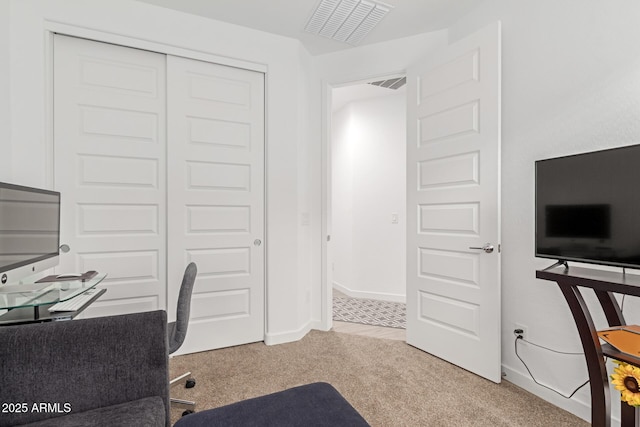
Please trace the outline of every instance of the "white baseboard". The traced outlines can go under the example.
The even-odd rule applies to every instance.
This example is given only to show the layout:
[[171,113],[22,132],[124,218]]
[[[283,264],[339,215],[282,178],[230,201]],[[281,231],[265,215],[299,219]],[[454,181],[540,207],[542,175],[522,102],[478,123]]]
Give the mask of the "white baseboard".
[[406,295],[402,294],[396,294],[376,292],[370,292],[353,290],[344,286],[339,283],[334,281],[333,283],[333,287],[348,296],[354,298],[361,298],[370,299],[393,302],[406,303]]
[[266,333],[264,341],[266,345],[274,345],[297,341],[301,339],[312,329],[311,322],[308,322],[301,327],[295,330],[288,331],[275,333]]
[[[591,406],[590,402],[578,401],[575,397],[571,399],[566,399],[553,392],[542,387],[535,383],[529,376],[514,370],[508,366],[502,365],[502,370],[504,374],[503,378],[507,381],[537,396],[550,403],[575,415],[590,423],[591,418]],[[612,418],[612,426],[619,426],[619,419]]]
[[316,330],[323,331],[325,332],[330,330],[332,326],[333,325],[328,325],[320,320],[312,320],[309,324],[311,330]]

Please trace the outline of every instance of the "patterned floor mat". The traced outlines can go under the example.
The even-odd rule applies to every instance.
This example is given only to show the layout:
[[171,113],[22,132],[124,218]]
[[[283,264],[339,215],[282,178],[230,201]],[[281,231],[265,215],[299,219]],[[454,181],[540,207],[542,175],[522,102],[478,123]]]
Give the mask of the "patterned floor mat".
[[366,324],[368,325],[381,326],[406,329],[406,305],[402,303],[365,299],[342,297],[333,297],[333,320]]

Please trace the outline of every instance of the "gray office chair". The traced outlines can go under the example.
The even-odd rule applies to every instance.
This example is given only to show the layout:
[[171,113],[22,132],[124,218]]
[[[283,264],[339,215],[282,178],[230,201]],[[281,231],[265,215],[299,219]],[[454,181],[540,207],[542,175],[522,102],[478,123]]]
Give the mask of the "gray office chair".
[[[179,349],[185,340],[189,321],[190,311],[191,296],[197,273],[197,267],[195,263],[191,262],[186,268],[184,274],[178,297],[176,316],[176,321],[168,323],[167,327],[169,348],[169,354],[173,353]],[[175,398],[171,398],[171,403],[188,409],[182,414],[185,415],[193,412],[195,408],[195,402]],[[170,385],[173,385],[179,381],[190,376],[192,372],[188,372],[170,381]],[[195,380],[189,378],[186,383],[187,388],[195,387]]]

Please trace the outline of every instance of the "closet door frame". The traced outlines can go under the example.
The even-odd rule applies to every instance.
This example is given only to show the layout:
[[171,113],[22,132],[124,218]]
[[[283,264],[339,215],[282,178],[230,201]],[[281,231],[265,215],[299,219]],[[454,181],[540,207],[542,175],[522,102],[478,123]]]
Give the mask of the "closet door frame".
[[[43,24],[45,43],[44,59],[45,69],[44,81],[45,95],[45,109],[44,113],[45,127],[43,136],[45,145],[45,176],[48,187],[54,184],[54,96],[53,92],[54,84],[54,35],[57,34],[100,42],[107,43],[154,52],[161,54],[176,56],[263,73],[264,77],[264,106],[268,105],[268,80],[267,65],[203,52],[136,38],[45,20]],[[268,195],[267,178],[268,164],[267,160],[268,144],[267,115],[265,107],[264,130],[264,214],[263,219],[266,244],[264,250],[264,290],[263,294],[265,338],[267,334],[267,318],[268,312],[267,301],[268,277],[267,273],[268,247],[268,232],[266,228]],[[166,291],[166,300],[169,301],[168,290],[168,285]]]

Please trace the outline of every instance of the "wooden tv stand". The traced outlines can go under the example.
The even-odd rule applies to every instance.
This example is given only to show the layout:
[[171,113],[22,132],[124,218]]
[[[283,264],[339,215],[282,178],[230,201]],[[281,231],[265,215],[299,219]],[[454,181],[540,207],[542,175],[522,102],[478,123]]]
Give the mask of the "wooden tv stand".
[[[611,423],[609,382],[604,357],[609,357],[640,367],[640,359],[618,351],[608,344],[601,344],[590,313],[579,288],[591,288],[597,297],[609,325],[614,326],[626,325],[622,312],[613,294],[615,293],[640,296],[640,276],[578,267],[567,268],[563,265],[555,265],[547,269],[536,271],[536,278],[557,282],[568,304],[576,324],[583,348],[589,374],[591,393],[591,426],[602,427],[609,427]],[[639,410],[621,401],[621,427],[639,427]]]

